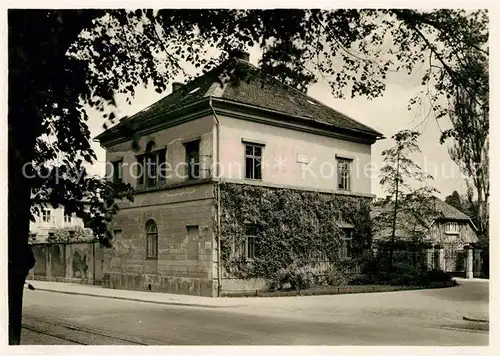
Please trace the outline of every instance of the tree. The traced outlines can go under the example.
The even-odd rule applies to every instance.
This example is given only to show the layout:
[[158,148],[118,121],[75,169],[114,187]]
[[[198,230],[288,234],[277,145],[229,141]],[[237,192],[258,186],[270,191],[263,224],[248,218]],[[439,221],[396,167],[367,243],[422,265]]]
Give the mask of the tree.
[[457,88],[449,93],[450,97],[448,112],[452,123],[452,128],[443,132],[441,138],[441,142],[451,141],[453,145],[449,150],[450,156],[473,184],[477,201],[477,225],[481,239],[487,238],[488,234],[487,226],[488,204],[490,186],[489,181],[489,117],[488,58],[480,53],[465,53],[459,72],[469,86],[468,90]]
[[[82,98],[100,95],[109,101],[113,98],[99,93],[99,84],[86,82],[85,67],[82,63],[67,56],[68,49],[83,28],[92,25],[92,20],[103,12],[93,10],[71,11],[9,10],[8,17],[9,68],[8,127],[9,131],[8,142],[9,157],[8,164],[8,293],[9,319],[9,344],[18,344],[20,340],[23,286],[28,272],[35,262],[28,243],[29,221],[38,212],[37,207],[48,202],[55,207],[64,206],[66,211],[88,221],[96,234],[104,237],[107,222],[118,207],[114,204],[115,193],[127,191],[127,186],[109,184],[100,178],[88,176],[83,165],[83,161],[91,163],[95,155],[89,143],[90,133],[86,124],[87,116],[81,105]],[[81,201],[85,196],[90,202],[90,211],[86,211]],[[46,137],[56,138],[54,144]]]
[[[469,87],[458,78],[454,64],[464,52],[485,52],[479,45],[487,41],[487,16],[484,10],[469,14],[456,10],[439,10],[427,12],[411,10],[238,10],[224,9],[220,10],[70,10],[10,10],[8,15],[9,37],[9,96],[8,100],[9,154],[9,343],[19,343],[23,286],[26,274],[34,262],[28,246],[29,218],[37,212],[34,204],[46,198],[54,206],[63,205],[67,211],[92,222],[92,229],[101,237],[105,235],[107,223],[117,208],[115,200],[119,192],[131,193],[130,186],[116,186],[86,174],[83,162],[92,163],[96,157],[90,146],[84,103],[101,110],[111,123],[115,122],[114,95],[121,92],[131,100],[137,85],[150,83],[161,93],[176,74],[183,72],[186,62],[203,71],[209,70],[226,59],[231,50],[257,45],[263,49],[262,69],[304,92],[316,78],[328,78],[334,95],[343,98],[346,92],[371,98],[381,95],[385,87],[384,81],[389,70],[403,70],[411,72],[416,65],[426,61],[431,73],[441,72],[435,78],[436,99],[442,84],[467,91]],[[85,195],[93,204],[89,212],[85,212],[80,202]],[[136,140],[133,127],[125,124],[122,131]],[[220,57],[205,58],[209,48],[218,49]],[[428,85],[432,76],[427,74],[421,79]],[[388,42],[394,47],[384,50]],[[51,144],[47,137],[56,138]]]
[[[380,173],[381,178],[380,183],[385,189],[389,198],[382,202],[382,211],[377,218],[379,227],[391,223],[391,235],[389,243],[389,268],[392,268],[394,248],[398,232],[403,234],[414,242],[422,241],[435,213],[432,202],[435,189],[426,185],[427,181],[434,177],[422,171],[421,167],[410,158],[411,154],[420,151],[417,142],[420,133],[404,129],[392,136],[395,142],[394,146],[382,152],[384,164]],[[411,187],[411,183],[421,184],[419,188],[415,189]]]
[[460,195],[455,189],[450,195],[445,198],[445,202],[450,205],[454,207],[458,210],[463,212],[464,211],[464,207],[463,207]]

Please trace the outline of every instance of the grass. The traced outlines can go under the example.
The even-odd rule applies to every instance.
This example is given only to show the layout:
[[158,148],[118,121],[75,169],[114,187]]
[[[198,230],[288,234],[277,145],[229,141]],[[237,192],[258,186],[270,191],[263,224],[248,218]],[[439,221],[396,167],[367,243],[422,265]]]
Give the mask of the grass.
[[226,292],[221,296],[228,297],[273,297],[296,296],[327,295],[346,294],[369,293],[386,292],[408,290],[430,289],[451,287],[457,284],[453,281],[449,281],[445,282],[436,282],[426,287],[420,286],[403,286],[381,285],[356,285],[334,286],[316,286],[303,290],[262,291],[258,291]]

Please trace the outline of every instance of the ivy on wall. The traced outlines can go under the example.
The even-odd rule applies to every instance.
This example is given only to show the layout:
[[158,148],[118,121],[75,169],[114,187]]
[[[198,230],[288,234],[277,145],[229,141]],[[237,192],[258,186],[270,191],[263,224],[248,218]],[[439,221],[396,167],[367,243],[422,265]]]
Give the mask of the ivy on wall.
[[[224,268],[237,278],[271,278],[282,269],[294,264],[298,267],[308,266],[314,261],[327,260],[333,265],[346,263],[338,257],[344,235],[340,221],[353,225],[351,249],[354,256],[360,256],[363,249],[371,246],[371,221],[369,216],[371,199],[367,198],[289,189],[264,187],[223,182],[220,186],[221,222],[221,257]],[[244,256],[234,254],[234,247],[244,245],[247,226],[255,226],[255,258],[249,262]]]

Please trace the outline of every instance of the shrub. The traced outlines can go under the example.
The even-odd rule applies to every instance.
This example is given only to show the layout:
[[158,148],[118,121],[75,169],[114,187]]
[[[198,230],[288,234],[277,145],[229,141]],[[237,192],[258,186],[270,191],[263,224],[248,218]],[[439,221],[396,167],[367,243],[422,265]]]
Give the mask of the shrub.
[[449,281],[452,279],[451,276],[446,273],[447,272],[436,270],[429,270],[431,271],[427,271],[427,277],[430,282],[444,282]]
[[[53,236],[49,236],[46,241],[47,243],[70,242],[83,242],[95,240],[95,237],[91,229],[87,228],[77,227],[72,227],[70,228],[67,227],[63,228],[53,229],[54,234]],[[71,235],[70,231],[73,231],[73,235]]]
[[289,288],[291,289],[300,290],[309,288],[316,283],[318,278],[315,270],[309,266],[300,266],[293,264],[285,268],[279,269],[271,278],[269,284],[269,288],[271,291],[282,290]]
[[349,284],[354,285],[363,285],[374,284],[378,284],[376,278],[371,274],[361,274],[353,277],[349,282]]
[[396,261],[390,269],[385,256],[380,256],[380,258],[376,258],[369,261],[365,264],[365,268],[362,275],[356,277],[349,283],[358,285],[367,284],[405,285],[408,286],[428,286],[430,283],[450,281],[451,277],[444,272],[435,270],[429,271],[424,270],[421,266],[413,264],[407,261]]
[[314,269],[309,266],[304,266],[292,271],[290,283],[292,289],[298,290],[305,289],[309,288],[316,283],[317,279],[317,275]]
[[340,286],[348,284],[349,280],[349,279],[345,273],[337,268],[332,268],[327,275],[325,279],[326,284],[330,285],[331,286]]

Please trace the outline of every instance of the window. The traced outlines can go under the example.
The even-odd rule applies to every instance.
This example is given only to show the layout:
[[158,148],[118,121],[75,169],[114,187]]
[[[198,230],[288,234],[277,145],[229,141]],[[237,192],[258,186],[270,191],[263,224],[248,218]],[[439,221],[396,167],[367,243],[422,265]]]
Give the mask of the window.
[[341,190],[347,190],[347,191],[351,190],[351,159],[337,158],[337,175],[338,189]]
[[445,232],[449,234],[458,234],[459,232],[459,226],[457,222],[447,222],[445,225]]
[[145,154],[137,156],[137,169],[136,174],[138,187],[155,187],[163,185],[165,183],[167,175],[166,158],[166,149],[161,149],[153,152],[155,145],[152,141],[147,145]]
[[146,163],[145,161],[146,167],[146,184],[148,187],[152,187],[156,186],[157,178],[157,163],[156,158],[157,158],[155,154],[148,154],[146,157]]
[[47,209],[43,209],[42,214],[42,221],[45,223],[50,223],[51,221],[51,210]]
[[352,257],[352,250],[351,252],[352,244],[352,229],[348,228],[345,228],[341,230],[343,230],[342,243],[340,250],[339,257],[342,259],[347,259]]
[[262,162],[262,146],[255,144],[245,144],[245,179],[251,179],[262,180],[262,168],[261,170]]
[[239,246],[237,246],[235,250],[235,254],[243,259],[248,259],[250,260],[258,257],[258,249],[256,240],[257,238],[257,230],[256,226],[252,225],[247,225],[244,238],[241,242]]
[[115,229],[114,231],[113,229],[113,234],[112,239],[116,240],[120,240],[122,236],[122,230],[120,229]]
[[158,233],[156,224],[153,220],[149,220],[146,224],[146,259],[157,259],[158,255]]
[[116,161],[112,163],[113,170],[112,175],[112,179],[113,183],[122,183],[123,176],[122,167],[122,161],[120,160],[121,161]]
[[187,169],[188,179],[196,179],[200,178],[199,173],[199,145],[200,141],[196,140],[185,144],[186,153]]
[[197,225],[186,226],[187,241],[186,258],[188,260],[198,260],[199,256],[199,226]]
[[67,224],[71,224],[72,218],[72,214],[64,212],[64,223]]

